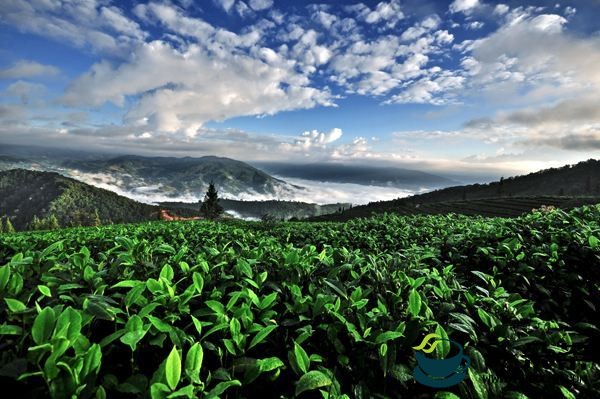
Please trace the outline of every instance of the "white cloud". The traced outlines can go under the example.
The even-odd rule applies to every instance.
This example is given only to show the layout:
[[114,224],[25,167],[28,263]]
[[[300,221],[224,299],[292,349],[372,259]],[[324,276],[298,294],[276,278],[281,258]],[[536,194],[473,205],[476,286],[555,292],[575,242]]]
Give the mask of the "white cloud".
[[242,1],[238,1],[236,4],[236,11],[240,16],[244,18],[249,16],[253,14],[252,10],[246,3]]
[[416,39],[420,37],[424,34],[430,31],[434,30],[439,26],[441,22],[440,18],[436,15],[433,15],[426,18],[422,21],[414,25],[403,32],[400,38],[404,41],[411,41]]
[[576,14],[577,10],[575,7],[567,6],[566,8],[565,6],[564,12],[567,17],[571,17]]
[[450,5],[449,10],[453,13],[461,12],[466,13],[470,13],[472,10],[480,5],[479,0],[456,0]]
[[388,104],[414,103],[429,103],[435,105],[441,105],[456,102],[457,91],[463,88],[465,81],[465,77],[446,71],[434,73],[432,76],[425,77],[410,84],[402,91],[385,102]]
[[562,26],[568,21],[561,16],[553,14],[544,14],[535,17],[531,21],[531,25],[536,29],[547,32],[552,33],[558,33],[562,31]]
[[29,78],[37,76],[50,76],[57,75],[59,72],[58,68],[50,65],[44,65],[33,61],[25,60],[19,60],[10,67],[5,69],[0,69],[0,79],[10,79]]
[[111,7],[101,7],[99,15],[99,19],[105,26],[119,34],[123,34],[135,39],[142,40],[146,37],[146,33],[142,31],[138,23],[131,20],[124,16],[121,10],[113,6]]
[[479,21],[474,21],[472,22],[471,22],[466,25],[467,29],[474,30],[480,29],[485,25],[483,22]]
[[368,24],[383,24],[388,28],[394,28],[399,21],[405,18],[401,5],[399,0],[392,0],[388,2],[383,1],[377,4],[377,5],[373,10],[361,3],[351,6],[346,7],[347,11],[355,13]]
[[128,119],[133,120],[147,119],[149,127],[167,132],[184,131],[191,135],[208,120],[222,120],[233,116],[271,114],[288,109],[309,108],[319,104],[330,105],[329,94],[308,86],[305,78],[296,74],[285,66],[272,66],[246,56],[237,55],[220,60],[211,57],[198,47],[192,46],[184,53],[180,53],[163,43],[155,42],[143,47],[135,62],[113,69],[105,64],[96,65],[93,72],[78,79],[67,92],[65,99],[72,103],[82,101],[86,93],[93,93],[91,99],[97,103],[108,100],[118,103],[122,102],[125,95],[143,94],[140,100],[128,113]]
[[498,101],[503,100],[507,101],[514,97],[509,93],[520,88],[522,93],[517,97],[520,101],[539,101],[542,97],[550,101],[553,97],[560,98],[600,88],[600,71],[597,67],[600,63],[600,37],[580,38],[571,35],[562,29],[567,20],[558,15],[548,14],[533,16],[524,10],[514,10],[504,26],[485,38],[470,43],[464,48],[470,52],[466,66],[473,77],[471,83],[478,91],[482,88],[490,93]]
[[6,90],[6,94],[13,96],[18,97],[23,104],[28,104],[31,97],[40,95],[45,92],[46,87],[43,85],[19,80],[9,85]]
[[179,48],[163,41],[154,41],[138,46],[129,60],[116,67],[105,61],[97,63],[88,71],[70,84],[63,97],[63,102],[70,105],[100,106],[108,101],[120,106],[124,105],[126,97],[131,96],[137,99],[126,115],[126,121],[131,124],[144,125],[147,129],[193,136],[204,123],[211,120],[223,120],[235,116],[273,114],[285,110],[309,108],[319,105],[332,105],[332,96],[328,90],[313,88],[307,74],[314,72],[314,66],[327,63],[332,55],[329,49],[317,44],[315,31],[302,32],[293,53],[295,59],[301,59],[306,68],[298,72],[299,62],[289,58],[291,54],[260,46],[261,30],[253,30],[241,35],[215,27],[200,19],[187,17],[179,10],[166,4],[137,5],[135,13],[147,20],[158,22],[167,29],[191,40]]
[[4,22],[13,25],[20,31],[33,33],[59,40],[65,40],[80,48],[86,48],[91,47],[94,51],[116,55],[124,56],[128,54],[129,50],[147,36],[137,23],[125,17],[117,7],[105,7],[105,1],[99,0],[91,0],[80,2],[65,0],[48,1],[44,0],[13,0],[0,2],[0,13]]
[[317,10],[313,15],[313,18],[317,21],[327,29],[330,29],[333,23],[335,23],[338,19],[336,16],[325,11],[321,10]]
[[268,9],[272,7],[273,5],[273,0],[249,0],[249,5],[252,9],[256,11],[260,11]]
[[510,8],[508,5],[504,4],[497,4],[494,9],[494,14],[499,15],[503,15],[507,13],[510,9]]
[[213,0],[215,4],[216,4],[222,8],[227,12],[229,12],[232,8],[234,5],[236,0]]
[[343,133],[341,129],[337,128],[333,128],[330,132],[326,133],[315,130],[303,132],[299,138],[292,144],[287,143],[283,143],[281,147],[285,150],[294,151],[308,151],[314,148],[322,148],[336,141],[341,138]]

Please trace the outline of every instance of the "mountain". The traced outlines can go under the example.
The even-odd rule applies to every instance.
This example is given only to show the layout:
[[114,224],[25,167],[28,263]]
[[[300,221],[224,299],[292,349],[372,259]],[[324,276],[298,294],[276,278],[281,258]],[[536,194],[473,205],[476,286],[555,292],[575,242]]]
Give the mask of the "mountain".
[[514,216],[542,205],[552,205],[557,207],[568,208],[600,202],[600,161],[591,159],[574,165],[567,165],[563,167],[547,169],[521,176],[511,177],[487,184],[476,184],[446,188],[395,200],[374,202],[349,209],[338,215],[323,216],[317,219],[336,220],[345,220],[357,217],[367,216],[373,213],[392,212],[406,214],[435,214],[452,212],[488,216]]
[[147,157],[128,155],[105,160],[77,161],[67,161],[62,163],[63,167],[85,173],[96,173],[108,174],[119,180],[120,189],[127,191],[139,190],[143,188],[158,191],[169,196],[198,195],[200,199],[211,181],[216,184],[221,194],[238,195],[246,193],[253,193],[274,195],[280,190],[284,190],[289,188],[286,182],[276,179],[261,171],[243,162],[227,158],[212,156],[207,156],[198,158],[186,157],[182,158],[168,157]]
[[[263,201],[244,201],[225,199],[220,199],[219,203],[225,211],[237,217],[247,219],[261,219],[265,218],[284,219],[297,218],[299,219],[323,215],[332,214],[351,207],[352,205],[348,203],[340,203],[320,205],[311,203],[292,201],[279,201],[275,200]],[[199,205],[195,203],[171,202],[164,202],[159,205],[172,209],[181,210],[179,213],[189,215],[188,211],[197,213]]]
[[446,187],[457,183],[456,181],[429,173],[414,170],[385,166],[356,165],[325,163],[300,164],[272,163],[264,162],[255,165],[272,174],[286,178],[294,178],[317,181],[341,183],[348,183],[377,186],[420,189],[429,188]]
[[[198,215],[198,203],[184,203],[172,202],[162,203],[158,206],[145,204],[119,195],[111,191],[95,187],[54,172],[45,172],[20,169],[0,171],[0,218],[10,218],[12,223],[17,230],[29,229],[35,217],[46,223],[50,216],[55,216],[60,227],[117,223],[133,223],[159,219],[159,211],[163,209],[176,216],[193,217]],[[351,206],[350,204],[337,204],[321,205],[287,201],[243,201],[220,199],[221,205],[235,217],[260,219],[266,216],[277,219],[302,218],[333,213]]]
[[53,172],[43,172],[18,169],[5,171],[0,172],[0,217],[9,217],[17,230],[23,230],[29,226],[34,217],[43,218],[53,215],[58,219],[59,226],[91,225],[95,223],[96,213],[100,223],[127,223],[158,219],[158,207],[140,203],[118,195],[110,191],[94,187],[78,181]]
[[256,195],[275,196],[293,192],[301,187],[291,185],[264,172],[244,162],[222,157],[208,156],[198,158],[186,157],[150,157],[131,155],[112,155],[51,148],[0,144],[0,170],[19,168],[55,172],[138,199],[152,203],[156,197],[201,199],[211,180],[216,184],[221,195],[238,196],[251,196]]

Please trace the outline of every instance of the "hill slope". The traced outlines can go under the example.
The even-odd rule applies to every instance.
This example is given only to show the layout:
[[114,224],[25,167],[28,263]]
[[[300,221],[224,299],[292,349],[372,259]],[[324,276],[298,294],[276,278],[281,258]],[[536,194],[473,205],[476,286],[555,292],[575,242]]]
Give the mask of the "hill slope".
[[487,184],[479,184],[451,187],[422,194],[390,201],[381,201],[351,208],[341,214],[318,217],[317,220],[346,220],[356,217],[368,216],[374,213],[391,212],[403,214],[437,214],[454,212],[472,215],[513,217],[545,204],[567,209],[587,204],[600,203],[600,161],[592,159],[572,165],[544,170],[522,176],[511,177]]
[[148,202],[154,202],[158,198],[201,199],[211,180],[216,184],[220,193],[235,196],[242,194],[247,196],[258,195],[274,196],[292,191],[298,188],[274,177],[246,163],[228,158],[208,156],[198,158],[186,157],[153,157],[130,155],[115,155],[30,146],[7,145],[0,143],[0,170],[7,170],[19,168],[55,172],[98,186]]
[[25,229],[35,216],[42,218],[52,214],[56,216],[61,226],[82,225],[92,224],[96,211],[101,223],[111,223],[138,222],[157,218],[157,207],[140,203],[118,195],[110,191],[94,187],[52,172],[41,172],[17,169],[0,172],[0,216],[10,217],[13,224],[17,230]]
[[272,177],[266,173],[243,162],[227,158],[212,156],[208,156],[197,158],[186,157],[182,158],[168,157],[147,157],[127,155],[105,160],[81,161],[67,161],[62,163],[63,167],[80,171],[86,173],[98,173],[110,175],[119,181],[120,189],[127,191],[139,190],[141,188],[158,190],[165,195],[180,196],[204,193],[211,181],[217,185],[220,193],[225,194],[237,195],[245,193],[274,194],[281,190],[289,188],[288,184],[281,180]]

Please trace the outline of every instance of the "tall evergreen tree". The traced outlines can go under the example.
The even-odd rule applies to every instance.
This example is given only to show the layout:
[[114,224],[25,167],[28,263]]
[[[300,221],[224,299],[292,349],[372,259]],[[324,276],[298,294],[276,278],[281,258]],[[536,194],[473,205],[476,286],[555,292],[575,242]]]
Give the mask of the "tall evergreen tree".
[[46,219],[46,224],[45,228],[49,230],[56,230],[60,229],[60,226],[57,217],[53,214]]
[[41,220],[36,216],[38,215],[34,215],[29,225],[29,230],[41,230],[42,228],[42,224]]
[[93,219],[92,226],[101,226],[102,224],[99,214],[97,209],[96,208],[93,214]]
[[223,208],[219,205],[218,198],[218,193],[213,182],[211,181],[200,208],[201,215],[208,219],[215,219],[219,217],[223,212]]
[[4,231],[4,225],[3,218],[0,217],[0,233],[3,233]]
[[15,230],[10,220],[10,218],[7,218],[6,223],[4,229],[5,233],[14,233],[15,231]]

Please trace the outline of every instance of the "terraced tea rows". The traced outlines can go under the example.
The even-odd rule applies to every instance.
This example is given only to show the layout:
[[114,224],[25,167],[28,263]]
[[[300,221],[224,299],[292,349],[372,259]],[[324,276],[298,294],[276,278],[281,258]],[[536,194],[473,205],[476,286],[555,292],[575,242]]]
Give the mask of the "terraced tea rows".
[[[144,397],[263,398],[295,397],[353,398],[442,397],[488,398],[593,397],[600,395],[599,349],[600,205],[565,211],[535,212],[517,219],[490,219],[454,215],[406,217],[387,215],[341,223],[244,223],[180,222],[127,225],[0,236],[0,376],[4,389],[17,389],[27,397]],[[415,364],[413,347],[432,331],[462,343],[473,362],[467,379],[446,391],[435,391],[417,383],[410,374]],[[446,356],[449,345],[438,345],[437,356]]]
[[343,221],[358,217],[367,217],[373,214],[388,212],[400,215],[435,215],[455,213],[473,216],[502,217],[517,217],[543,206],[552,206],[567,210],[585,205],[596,204],[600,202],[600,196],[586,196],[574,197],[562,196],[508,197],[446,201],[438,202],[416,196],[417,197],[401,198],[396,200],[371,203],[367,205],[354,207],[341,214],[324,215],[312,218],[312,220],[322,220]]

